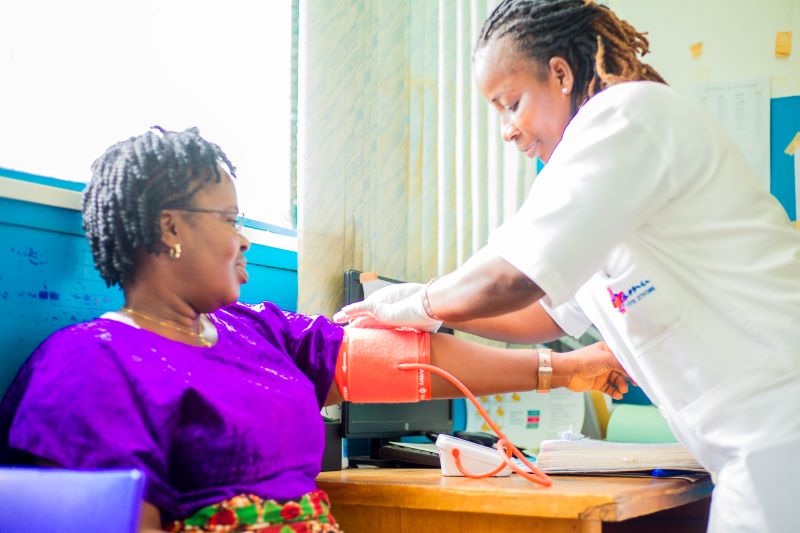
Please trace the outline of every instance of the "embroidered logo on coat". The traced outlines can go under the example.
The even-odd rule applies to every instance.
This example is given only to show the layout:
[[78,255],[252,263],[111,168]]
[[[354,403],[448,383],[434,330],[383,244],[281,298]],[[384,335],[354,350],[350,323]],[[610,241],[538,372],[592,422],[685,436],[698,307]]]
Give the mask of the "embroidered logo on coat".
[[622,314],[626,313],[625,303],[628,297],[624,292],[615,292],[610,288],[608,288],[608,293],[611,298],[611,302],[614,308],[618,310]]
[[607,288],[613,307],[622,314],[626,313],[629,308],[634,305],[644,297],[655,291],[655,287],[651,283],[650,279],[645,279],[632,286],[627,291],[614,292],[611,288]]

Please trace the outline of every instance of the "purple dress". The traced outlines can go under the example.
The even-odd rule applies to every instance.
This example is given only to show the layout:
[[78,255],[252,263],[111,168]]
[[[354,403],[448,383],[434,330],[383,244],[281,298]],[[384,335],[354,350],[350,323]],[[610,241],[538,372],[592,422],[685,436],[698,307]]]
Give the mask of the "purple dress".
[[270,303],[251,305],[236,303],[208,315],[220,335],[217,344],[209,348],[185,345],[114,320],[102,318],[61,329],[42,343],[24,364],[0,406],[0,460],[7,460],[14,448],[74,469],[137,467],[147,474],[146,500],[159,508],[165,523],[188,516],[200,507],[243,493],[281,500],[292,499],[316,488],[314,480],[320,471],[325,429],[319,412],[330,387],[344,330],[323,317],[310,317],[282,311]]

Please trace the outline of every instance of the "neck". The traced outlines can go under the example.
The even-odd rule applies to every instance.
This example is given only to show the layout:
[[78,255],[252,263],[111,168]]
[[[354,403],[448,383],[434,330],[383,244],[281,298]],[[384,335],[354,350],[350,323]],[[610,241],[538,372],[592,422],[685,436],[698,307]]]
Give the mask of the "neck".
[[188,303],[166,287],[151,287],[133,286],[125,289],[125,306],[135,311],[146,315],[155,319],[160,320],[191,331],[198,331],[198,324],[201,314]]
[[[135,310],[130,307],[126,306],[121,310],[131,316],[138,325],[143,328],[158,333],[167,338],[195,345],[209,347],[214,342],[210,340],[199,331],[200,324],[197,331],[165,321],[153,316]],[[148,326],[142,325],[143,322]]]
[[214,343],[202,333],[202,326],[200,322],[201,315],[199,315],[193,326],[188,326],[180,323],[179,321],[166,319],[157,315],[149,314],[139,309],[135,309],[127,303],[121,310],[132,318],[140,328],[146,329],[167,338],[194,345],[209,347]]

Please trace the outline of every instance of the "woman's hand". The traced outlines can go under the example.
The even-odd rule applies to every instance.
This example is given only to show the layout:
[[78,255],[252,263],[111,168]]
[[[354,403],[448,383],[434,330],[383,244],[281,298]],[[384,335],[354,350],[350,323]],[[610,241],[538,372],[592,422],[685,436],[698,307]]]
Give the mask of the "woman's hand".
[[441,327],[442,322],[429,317],[423,307],[422,302],[425,286],[418,283],[404,283],[391,285],[378,290],[365,300],[348,305],[334,315],[333,320],[338,323],[351,322],[353,326],[366,328],[409,327],[422,331],[435,332]]
[[604,341],[590,345],[570,352],[554,355],[553,360],[554,372],[553,385],[564,387],[576,392],[582,392],[592,390],[598,390],[616,399],[621,399],[624,393],[628,392],[628,385],[626,380],[629,376]]

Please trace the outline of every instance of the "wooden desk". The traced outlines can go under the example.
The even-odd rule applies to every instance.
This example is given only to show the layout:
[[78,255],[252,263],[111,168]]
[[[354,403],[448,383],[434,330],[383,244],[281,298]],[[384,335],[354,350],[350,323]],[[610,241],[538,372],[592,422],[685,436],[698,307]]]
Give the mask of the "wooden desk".
[[517,476],[479,480],[456,477],[442,477],[438,469],[351,469],[324,473],[317,478],[317,484],[331,496],[333,513],[346,533],[383,532],[498,532],[533,531],[597,533],[603,531],[630,532],[705,531],[712,485],[710,480],[692,482],[674,479],[553,476],[553,487],[545,488],[531,483]]

